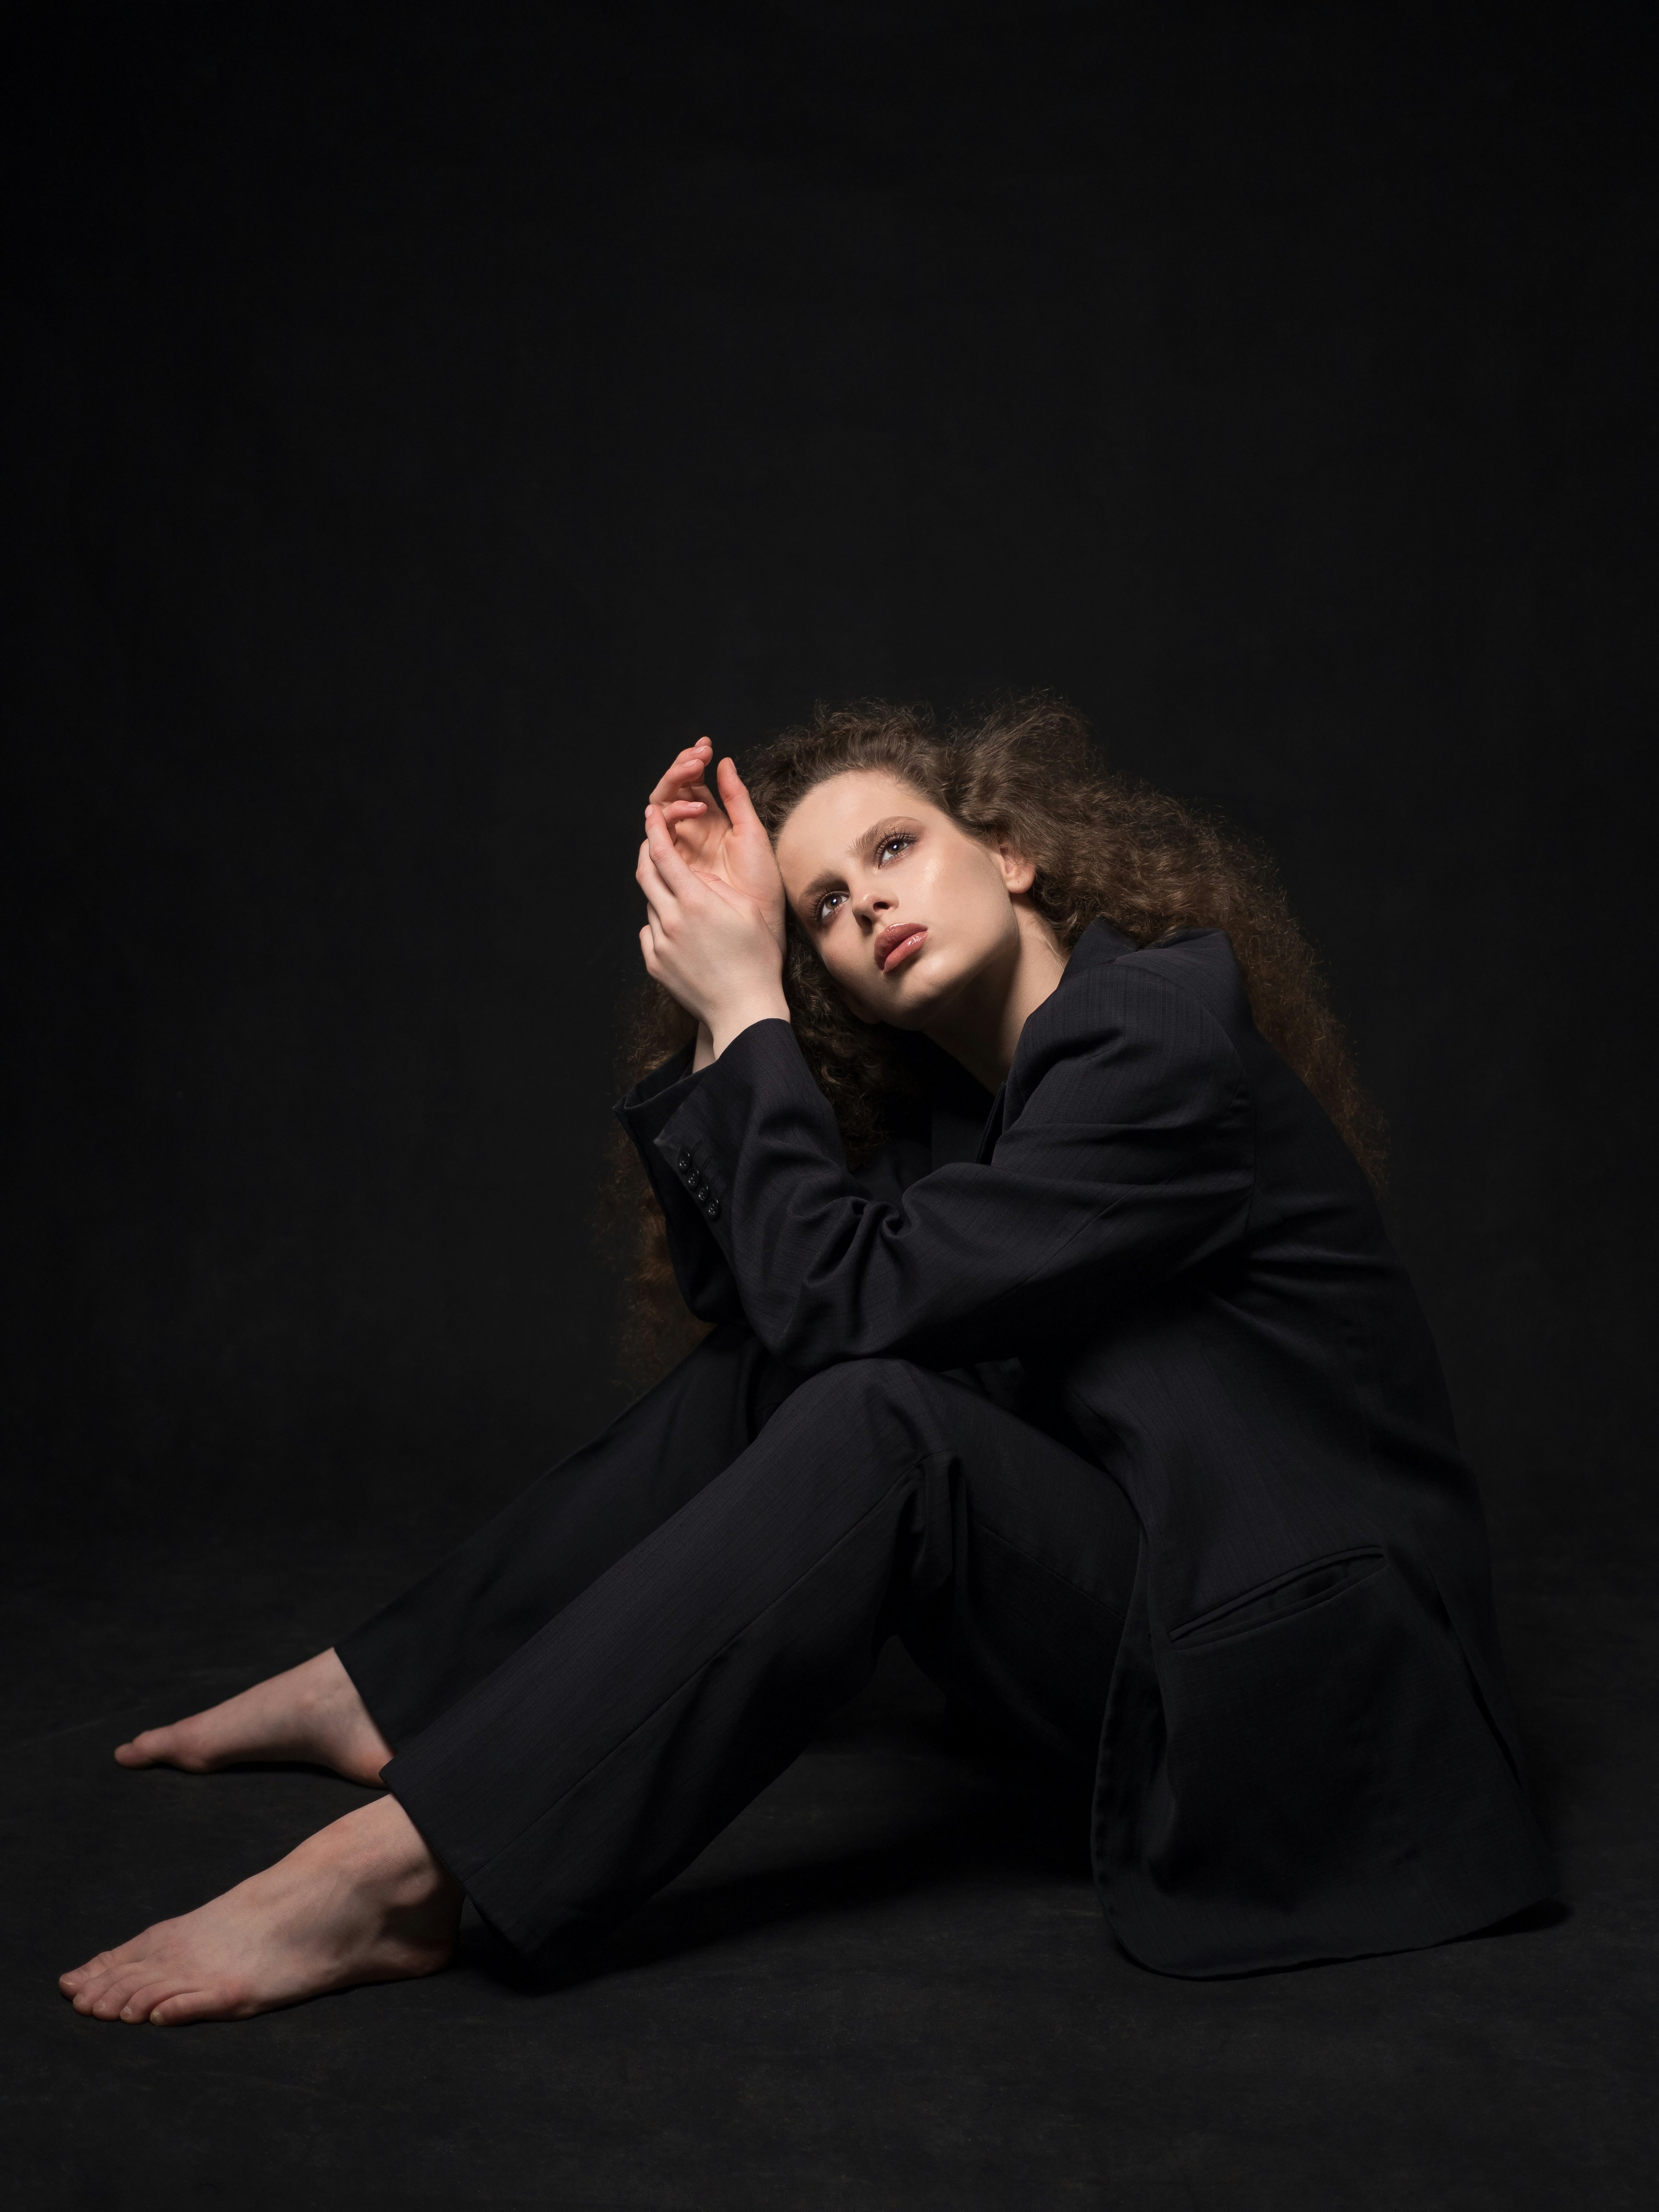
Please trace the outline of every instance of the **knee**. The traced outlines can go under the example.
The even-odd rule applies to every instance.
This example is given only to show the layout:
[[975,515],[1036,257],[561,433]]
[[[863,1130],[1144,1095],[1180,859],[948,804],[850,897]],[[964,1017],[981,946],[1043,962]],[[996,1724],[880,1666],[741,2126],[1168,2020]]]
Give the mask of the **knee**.
[[905,1485],[940,1452],[941,1425],[929,1395],[930,1375],[902,1360],[872,1358],[842,1363],[821,1370],[799,1385],[768,1425],[746,1462],[749,1480],[777,1488],[793,1513],[805,1510],[805,1501],[843,1529],[856,1523],[889,1492]]
[[914,1404],[924,1395],[929,1378],[925,1370],[905,1360],[872,1357],[841,1363],[819,1371],[798,1387],[791,1401],[804,1414],[814,1413],[824,1419],[844,1419],[849,1413],[882,1407]]

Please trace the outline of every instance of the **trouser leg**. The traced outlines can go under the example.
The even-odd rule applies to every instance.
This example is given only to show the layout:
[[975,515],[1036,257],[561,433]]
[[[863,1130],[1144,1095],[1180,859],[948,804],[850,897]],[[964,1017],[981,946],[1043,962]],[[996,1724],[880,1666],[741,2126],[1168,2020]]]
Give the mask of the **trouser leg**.
[[816,1376],[791,1395],[746,1449],[421,1733],[386,1770],[388,1785],[484,1914],[521,1951],[550,1959],[600,1932],[676,1874],[795,1755],[823,1719],[861,1686],[886,1635],[902,1630],[935,1673],[1073,1761],[1091,1758],[1136,1557],[1138,1524],[1109,1478],[1054,1440],[959,1383],[893,1362],[863,1361]]
[[595,1440],[535,1482],[428,1575],[337,1644],[337,1652],[386,1740],[398,1748],[537,1633],[560,1610],[736,1459],[799,1378],[766,1354],[745,1328],[719,1328]]

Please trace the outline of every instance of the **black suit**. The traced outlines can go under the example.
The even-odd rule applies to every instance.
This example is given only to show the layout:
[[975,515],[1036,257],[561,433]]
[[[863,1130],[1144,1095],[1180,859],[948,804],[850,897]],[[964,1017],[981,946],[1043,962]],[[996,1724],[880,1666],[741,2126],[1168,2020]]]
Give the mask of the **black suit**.
[[[942,1089],[929,1146],[902,1142],[856,1178],[786,1024],[757,1024],[699,1077],[673,1063],[623,1103],[667,1212],[680,1282],[695,1310],[723,1325],[711,1360],[749,1357],[767,1403],[724,1419],[720,1473],[663,1477],[662,1413],[634,1413],[598,1447],[613,1486],[656,1497],[605,1536],[551,1492],[524,1512],[571,1559],[580,1592],[515,1615],[530,1640],[498,1660],[479,1605],[447,1677],[424,1672],[417,1651],[434,1620],[465,1616],[451,1568],[341,1651],[399,1753],[389,1781],[484,1910],[527,1948],[606,1920],[676,1869],[787,1759],[895,1627],[954,1686],[996,1704],[1059,1753],[1086,1748],[1102,1707],[1094,1850],[1103,1902],[1127,1950],[1163,1970],[1202,1975],[1429,1943],[1489,1923],[1548,1893],[1552,1869],[1523,1797],[1491,1614],[1483,1528],[1425,1324],[1359,1172],[1316,1104],[1256,1033],[1225,938],[1197,931],[1145,951],[1097,923],[1023,1034],[1012,1071],[967,1158],[960,1080]],[[696,1358],[646,1408],[695,1396]],[[1142,1534],[1131,1586],[1128,1528],[1112,1484],[1130,1499]],[[525,1540],[501,1529],[475,1540],[480,1563]],[[1048,1638],[1042,1592],[1070,1591]],[[417,1685],[398,1711],[394,1677]]]

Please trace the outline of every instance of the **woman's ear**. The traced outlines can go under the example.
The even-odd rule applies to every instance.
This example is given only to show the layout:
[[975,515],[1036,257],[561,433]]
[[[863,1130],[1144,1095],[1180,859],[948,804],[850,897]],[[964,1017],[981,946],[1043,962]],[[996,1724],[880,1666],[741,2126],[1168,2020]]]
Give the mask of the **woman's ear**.
[[1036,871],[1034,864],[1024,857],[1006,840],[998,838],[994,849],[1008,892],[1012,895],[1029,892],[1034,885]]

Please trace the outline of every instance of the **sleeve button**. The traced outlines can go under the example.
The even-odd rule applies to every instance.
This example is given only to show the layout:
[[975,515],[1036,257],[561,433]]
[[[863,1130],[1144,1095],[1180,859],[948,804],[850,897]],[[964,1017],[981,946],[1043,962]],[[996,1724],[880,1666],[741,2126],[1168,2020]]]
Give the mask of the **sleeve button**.
[[708,1202],[706,1208],[707,1216],[711,1222],[718,1220],[721,1211],[720,1202],[716,1199],[710,1199]]

